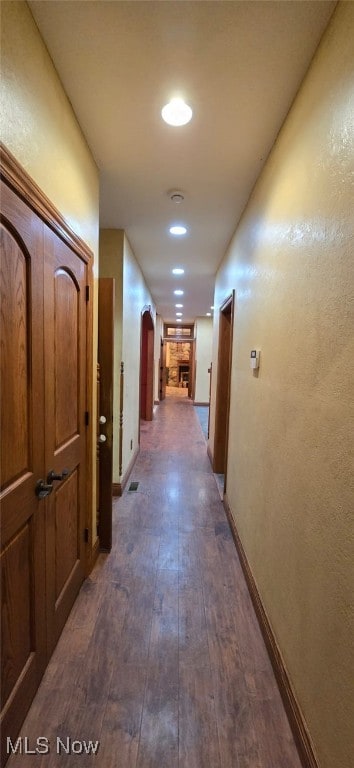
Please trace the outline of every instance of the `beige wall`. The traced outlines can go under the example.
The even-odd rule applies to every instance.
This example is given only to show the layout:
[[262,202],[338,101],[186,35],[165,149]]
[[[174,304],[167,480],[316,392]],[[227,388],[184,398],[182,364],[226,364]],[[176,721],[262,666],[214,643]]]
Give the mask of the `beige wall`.
[[163,320],[161,315],[156,315],[155,338],[154,361],[154,400],[156,404],[160,399],[160,366],[161,344],[161,340],[163,337]]
[[[113,446],[113,482],[118,484],[122,481],[138,446],[139,436],[140,370],[141,318],[143,308],[151,307],[154,323],[156,323],[156,312],[142,273],[124,231],[116,229],[101,229],[100,234],[100,277],[113,277],[115,281],[115,322],[114,345]],[[124,364],[123,423],[123,441],[122,474],[119,473],[119,433],[120,411],[120,368],[122,360]],[[160,347],[155,343],[155,356]],[[154,370],[157,365],[155,357]]]
[[160,366],[161,344],[161,338],[163,338],[163,320],[161,315],[156,314],[155,340],[154,359],[155,363],[154,368],[154,398],[155,402],[159,401],[160,372]]
[[208,372],[212,358],[212,348],[213,326],[212,319],[207,317],[197,317],[195,324],[195,334],[196,340],[195,345],[196,367],[195,398],[195,402],[209,403],[209,396],[210,376]]
[[124,240],[123,282],[123,321],[122,358],[124,362],[124,401],[123,410],[124,414],[123,435],[123,476],[126,471],[138,446],[139,434],[140,371],[141,318],[143,309],[150,305],[154,324],[156,330],[156,312],[151,295],[146,285],[144,278],[128,240],[125,235]]
[[119,434],[120,412],[120,366],[122,358],[122,327],[123,323],[122,318],[123,296],[123,259],[124,231],[115,229],[101,229],[100,233],[99,256],[100,260],[99,265],[99,277],[113,277],[115,281],[114,339],[114,362],[113,367],[114,371],[113,394],[113,483],[119,483],[121,479],[119,473]]
[[[228,474],[228,497],[241,539],[312,738],[321,768],[348,768],[353,764],[354,662],[354,303],[354,45],[354,3],[340,3],[240,223],[216,279],[215,308],[236,288]],[[248,364],[251,348],[261,349],[260,375],[253,375]],[[217,317],[214,332],[214,371],[216,366]]]
[[[0,84],[1,114],[0,120],[1,140],[60,211],[74,231],[84,240],[94,253],[94,275],[98,274],[98,212],[99,184],[97,168],[53,65],[26,3],[22,2],[1,2],[1,75]],[[97,280],[95,280],[94,293],[94,385],[96,381],[97,347]],[[92,407],[93,416],[92,421],[94,433],[96,420],[96,393],[94,392]],[[93,515],[96,508],[94,490]],[[94,455],[97,448],[94,441]],[[96,464],[93,460],[94,473]]]

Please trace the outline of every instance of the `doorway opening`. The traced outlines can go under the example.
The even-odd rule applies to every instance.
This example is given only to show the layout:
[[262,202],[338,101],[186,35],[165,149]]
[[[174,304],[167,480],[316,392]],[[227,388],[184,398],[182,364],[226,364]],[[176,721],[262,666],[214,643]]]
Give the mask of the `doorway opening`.
[[179,387],[180,385],[184,388],[188,388],[189,378],[189,372],[190,368],[189,363],[185,362],[183,364],[179,364],[178,369],[178,377]]
[[164,328],[163,353],[163,368],[162,375],[164,376],[165,388],[164,394],[181,397],[194,398],[194,392],[195,367],[194,332],[194,325],[190,324],[182,327],[173,324],[165,323]]
[[141,324],[141,354],[140,377],[140,418],[147,421],[153,420],[153,396],[154,364],[154,325],[150,307],[147,308],[143,310]]
[[227,474],[229,419],[230,391],[232,356],[233,321],[234,313],[234,291],[231,296],[227,298],[220,309],[219,316],[219,334],[217,380],[215,419],[214,451],[213,458],[213,471],[218,477],[218,484],[223,486],[223,494],[226,490]]

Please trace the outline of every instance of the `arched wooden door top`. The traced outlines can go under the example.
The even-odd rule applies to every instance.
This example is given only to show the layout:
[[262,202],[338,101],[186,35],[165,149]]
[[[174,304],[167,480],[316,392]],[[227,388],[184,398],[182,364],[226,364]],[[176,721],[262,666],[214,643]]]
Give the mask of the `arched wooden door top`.
[[146,324],[146,328],[149,330],[155,330],[154,318],[152,312],[151,305],[145,305],[142,310],[141,313],[142,321]]

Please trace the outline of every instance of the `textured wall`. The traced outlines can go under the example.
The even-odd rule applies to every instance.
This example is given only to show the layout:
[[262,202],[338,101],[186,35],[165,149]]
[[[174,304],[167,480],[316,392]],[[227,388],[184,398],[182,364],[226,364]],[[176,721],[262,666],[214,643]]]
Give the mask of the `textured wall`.
[[196,347],[195,345],[196,365],[195,402],[209,403],[209,390],[210,376],[208,372],[212,358],[212,346],[213,326],[211,318],[197,317],[195,324]]
[[[1,74],[0,85],[1,115],[0,119],[1,139],[46,195],[56,206],[72,228],[90,247],[94,254],[94,275],[98,274],[98,226],[99,180],[96,166],[53,65],[26,2],[1,2]],[[94,288],[94,304],[93,373],[94,389],[92,406],[94,487],[93,492],[93,531],[95,531],[96,504],[95,500],[96,442],[96,395],[95,391],[97,356],[97,279]]]
[[155,326],[156,311],[150,294],[139,266],[126,236],[124,240],[123,280],[123,323],[122,356],[124,363],[124,418],[123,441],[123,476],[127,469],[133,454],[138,445],[139,430],[140,394],[140,356],[141,334],[141,315],[143,308],[150,305]]
[[[354,3],[340,3],[236,232],[228,252],[218,272],[214,302],[216,307],[236,288],[228,474],[228,497],[238,530],[317,752],[321,768],[348,768],[353,764],[354,656],[354,160]],[[252,375],[248,359],[252,348],[261,349],[259,376]],[[216,368],[217,321],[214,330],[214,372]]]
[[160,315],[156,315],[155,339],[154,350],[154,400],[155,402],[159,401],[160,383],[160,366],[161,344],[161,340],[163,337],[163,319]]
[[16,1],[1,3],[1,135],[1,139],[62,214],[75,232],[98,254],[98,171],[84,137],[51,60],[26,3]]
[[114,325],[114,377],[113,400],[113,483],[120,483],[119,468],[119,432],[120,410],[120,366],[122,358],[122,309],[123,299],[122,295],[123,289],[123,257],[124,231],[116,229],[100,229],[99,257],[100,259],[99,268],[99,277],[112,277],[115,281],[115,302]]

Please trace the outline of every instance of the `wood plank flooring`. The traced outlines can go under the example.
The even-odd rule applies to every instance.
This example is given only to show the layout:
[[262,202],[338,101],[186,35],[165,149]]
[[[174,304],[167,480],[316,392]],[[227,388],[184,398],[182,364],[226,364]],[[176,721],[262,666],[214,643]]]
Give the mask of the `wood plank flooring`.
[[[91,575],[82,588],[20,734],[28,737],[28,749],[35,749],[37,736],[49,739],[49,754],[12,755],[8,767],[79,768],[94,764],[103,768],[300,768],[300,763],[246,586],[225,513],[206,452],[206,443],[192,404],[187,399],[169,397],[155,409],[154,422],[141,425],[141,450],[130,479],[140,483],[136,492],[125,491],[114,503],[113,548],[110,555],[101,555]],[[57,736],[66,746],[67,740],[101,742],[97,755],[79,753],[80,745],[72,744],[77,753],[57,752]]]

